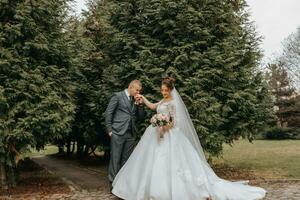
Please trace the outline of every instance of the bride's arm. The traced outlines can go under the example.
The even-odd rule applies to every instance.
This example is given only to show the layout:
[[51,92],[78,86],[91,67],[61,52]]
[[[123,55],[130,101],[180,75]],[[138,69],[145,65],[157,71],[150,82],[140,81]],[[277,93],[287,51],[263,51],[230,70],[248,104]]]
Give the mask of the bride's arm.
[[160,102],[156,103],[151,103],[147,98],[142,95],[139,95],[139,97],[141,97],[144,104],[149,108],[153,110],[156,109],[159,103]]

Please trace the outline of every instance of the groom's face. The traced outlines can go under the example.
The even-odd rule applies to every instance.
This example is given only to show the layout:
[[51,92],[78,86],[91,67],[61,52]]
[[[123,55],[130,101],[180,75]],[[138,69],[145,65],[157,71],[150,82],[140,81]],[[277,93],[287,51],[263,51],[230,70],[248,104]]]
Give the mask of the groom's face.
[[142,87],[138,84],[134,84],[129,87],[129,91],[130,95],[135,97],[137,94],[140,94]]

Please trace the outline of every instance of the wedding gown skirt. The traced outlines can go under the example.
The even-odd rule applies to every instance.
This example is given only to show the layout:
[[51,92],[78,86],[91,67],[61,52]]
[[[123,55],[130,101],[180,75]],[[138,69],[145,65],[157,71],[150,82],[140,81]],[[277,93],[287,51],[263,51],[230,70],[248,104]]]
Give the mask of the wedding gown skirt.
[[113,183],[113,194],[125,200],[205,200],[208,196],[215,200],[254,200],[264,198],[266,191],[258,187],[250,186],[241,182],[232,182],[219,178],[208,165],[201,160],[196,151],[185,136],[180,133],[180,129],[176,128],[170,129],[158,143],[157,128],[149,126],[127,162],[121,169],[117,175]]

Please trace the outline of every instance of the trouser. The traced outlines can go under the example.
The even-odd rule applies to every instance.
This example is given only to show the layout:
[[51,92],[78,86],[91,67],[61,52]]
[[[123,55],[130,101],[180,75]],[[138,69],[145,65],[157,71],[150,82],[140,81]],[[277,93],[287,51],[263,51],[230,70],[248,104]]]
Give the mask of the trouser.
[[110,159],[108,173],[108,177],[110,182],[113,182],[114,179],[117,174],[121,168],[126,162],[131,154],[134,148],[135,144],[135,139],[133,136],[132,131],[128,130],[124,135],[120,136],[121,135],[112,134],[111,139],[111,144]]

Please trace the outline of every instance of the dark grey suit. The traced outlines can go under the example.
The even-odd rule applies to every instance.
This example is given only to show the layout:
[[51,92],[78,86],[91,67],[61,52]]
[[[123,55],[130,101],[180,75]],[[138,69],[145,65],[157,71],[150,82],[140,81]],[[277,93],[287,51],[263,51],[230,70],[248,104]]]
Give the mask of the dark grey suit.
[[111,141],[111,150],[108,177],[111,182],[113,181],[116,175],[120,169],[125,163],[134,149],[135,141],[135,135],[134,131],[135,125],[137,120],[144,118],[145,112],[143,106],[138,106],[130,102],[124,90],[114,94],[111,99],[106,110],[105,117],[107,133],[112,132]]

